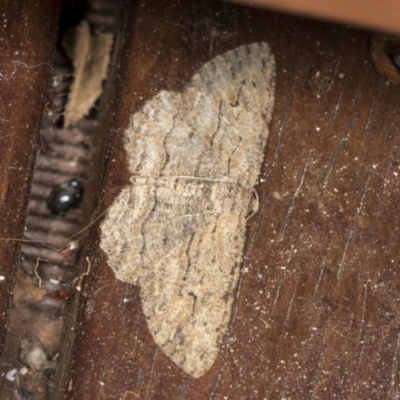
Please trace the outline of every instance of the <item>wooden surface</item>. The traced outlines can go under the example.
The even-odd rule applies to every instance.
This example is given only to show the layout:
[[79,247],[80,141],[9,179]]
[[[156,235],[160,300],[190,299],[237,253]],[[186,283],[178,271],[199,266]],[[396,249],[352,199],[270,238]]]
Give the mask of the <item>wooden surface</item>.
[[386,78],[377,74],[369,55],[370,33],[336,25],[321,23],[223,3],[205,1],[165,1],[161,14],[157,0],[142,0],[136,6],[127,0],[108,90],[103,109],[104,156],[99,156],[94,182],[100,182],[102,170],[106,171],[103,191],[91,194],[100,201],[101,211],[105,210],[129,179],[121,138],[130,116],[160,89],[180,90],[198,67],[215,56],[243,44],[261,41],[268,42],[276,58],[277,70],[276,102],[260,184],[256,187],[260,200],[260,210],[249,222],[243,270],[229,328],[216,362],[207,374],[197,380],[186,375],[156,346],[147,327],[140,303],[140,287],[117,281],[98,245],[99,228],[93,229],[87,252],[81,257],[89,256],[92,267],[86,282],[81,310],[77,307],[78,295],[72,301],[64,336],[64,349],[60,353],[61,372],[58,377],[54,398],[79,399],[363,399],[395,399],[400,395],[398,366],[400,341],[399,212],[400,177],[399,130],[400,86],[388,83]]
[[254,5],[300,15],[307,15],[316,18],[347,23],[358,26],[368,27],[385,31],[400,32],[400,3],[396,0],[337,0],[333,1],[319,0],[253,0],[250,2],[246,0],[230,0],[245,5]]
[[[60,2],[56,0],[48,0],[37,2],[18,0],[1,0],[0,5],[0,150],[0,238],[23,238],[30,188],[36,153],[40,145],[39,131],[45,102],[45,95],[51,75],[51,64],[57,31]],[[19,262],[20,243],[0,240],[0,275],[4,277],[0,282],[0,354],[4,344],[5,329],[14,283],[15,269]]]

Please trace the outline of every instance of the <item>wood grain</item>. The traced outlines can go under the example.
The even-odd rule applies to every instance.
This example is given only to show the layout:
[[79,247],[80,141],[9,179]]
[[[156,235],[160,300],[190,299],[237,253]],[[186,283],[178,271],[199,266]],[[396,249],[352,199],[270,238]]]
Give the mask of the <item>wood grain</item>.
[[82,309],[72,307],[69,325],[65,329],[66,344],[61,358],[63,370],[58,379],[55,398],[82,399],[299,399],[362,398],[395,399],[399,394],[398,354],[400,345],[399,212],[399,105],[400,89],[376,73],[369,55],[369,32],[210,1],[165,1],[162,16],[156,0],[141,0],[137,5],[127,4],[117,45],[116,63],[103,111],[104,146],[108,143],[104,158],[99,157],[99,171],[106,170],[103,191],[97,194],[103,211],[130,181],[122,141],[130,116],[160,89],[180,90],[199,66],[216,55],[243,44],[266,40],[276,58],[277,74],[276,101],[261,183],[257,187],[261,208],[250,222],[242,276],[233,313],[223,347],[210,371],[200,379],[194,379],[175,366],[153,341],[140,304],[140,288],[117,281],[98,245],[99,229],[93,232],[88,250],[93,269],[87,280]]
[[[45,92],[51,76],[51,65],[57,32],[60,4],[59,0],[46,0],[38,3],[27,0],[5,0],[0,3],[0,52],[1,56],[0,69],[0,202],[0,238],[23,238],[31,181],[37,151],[40,144],[39,130],[45,101]],[[0,353],[4,344],[5,336],[5,327],[15,279],[15,269],[19,261],[20,243],[0,240],[0,274],[6,278],[0,282]]]

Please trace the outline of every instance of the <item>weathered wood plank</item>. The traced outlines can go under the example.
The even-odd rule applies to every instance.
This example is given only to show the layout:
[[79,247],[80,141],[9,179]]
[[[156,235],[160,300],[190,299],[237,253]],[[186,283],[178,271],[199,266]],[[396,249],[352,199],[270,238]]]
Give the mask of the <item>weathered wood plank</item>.
[[[45,100],[45,95],[51,76],[51,65],[55,43],[57,38],[58,18],[61,9],[59,0],[48,0],[37,2],[18,0],[5,0],[0,3],[0,55],[0,171],[0,238],[23,238],[31,181],[37,150],[40,144],[39,132]],[[5,279],[0,281],[0,353],[3,347],[5,338],[5,327],[13,290],[16,267],[19,261],[20,243],[0,240],[0,275]]]
[[161,15],[157,1],[143,0],[137,5],[127,4],[116,58],[120,62],[113,77],[103,125],[109,141],[104,163],[106,174],[103,190],[99,195],[103,211],[129,179],[121,138],[130,116],[160,89],[180,90],[199,66],[216,55],[243,44],[259,41],[267,41],[276,57],[277,69],[276,102],[264,167],[258,189],[261,210],[250,221],[242,276],[231,322],[217,361],[208,373],[199,379],[191,378],[170,361],[154,343],[140,305],[140,288],[117,281],[98,245],[98,229],[92,235],[88,254],[93,266],[86,285],[84,306],[77,325],[73,325],[73,314],[65,331],[72,342],[71,329],[75,331],[74,347],[65,347],[64,356],[72,358],[72,371],[64,369],[57,385],[57,394],[69,399],[187,399],[367,398],[397,398],[399,391],[398,355],[400,326],[399,273],[399,139],[399,88],[377,74],[368,54],[369,33],[340,26],[315,22],[227,4],[207,1],[165,1]]

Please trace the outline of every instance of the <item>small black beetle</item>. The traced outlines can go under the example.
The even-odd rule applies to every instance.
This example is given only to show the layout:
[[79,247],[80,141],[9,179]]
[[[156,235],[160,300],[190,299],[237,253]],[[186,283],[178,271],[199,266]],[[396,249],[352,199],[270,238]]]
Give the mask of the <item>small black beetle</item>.
[[72,179],[55,186],[52,190],[47,200],[47,206],[50,211],[54,215],[64,216],[67,211],[78,206],[81,200],[83,193],[83,187],[82,183],[75,179]]

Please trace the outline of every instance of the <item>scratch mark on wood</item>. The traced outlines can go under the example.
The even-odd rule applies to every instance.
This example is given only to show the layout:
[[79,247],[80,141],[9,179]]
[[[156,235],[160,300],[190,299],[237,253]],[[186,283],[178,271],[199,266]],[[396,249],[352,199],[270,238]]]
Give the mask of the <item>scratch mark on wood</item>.
[[347,125],[344,130],[343,133],[342,137],[331,158],[329,166],[325,175],[323,183],[317,199],[318,200],[326,188],[334,166],[339,155],[340,154],[347,137],[348,132],[350,129],[354,124],[356,117],[356,113],[353,113],[352,118],[348,121]]
[[141,399],[140,398],[140,397],[136,392],[129,390],[131,391],[125,391],[123,396],[123,400],[126,400],[127,399],[127,395],[130,395],[131,394],[135,396],[135,398]]
[[315,400],[320,381],[320,378],[322,370],[321,370],[323,362],[325,358],[325,348],[327,337],[329,336],[331,320],[329,319],[327,328],[325,330],[322,342],[319,358],[318,365],[316,369],[316,373],[313,382],[311,391],[312,395],[311,399],[309,400]]
[[372,114],[374,110],[377,94],[379,80],[378,76],[377,79],[376,79],[373,91],[372,100],[371,107],[370,105],[367,121],[365,126],[365,130],[368,130],[372,119]]
[[364,284],[364,289],[363,300],[362,304],[361,317],[359,333],[359,340],[361,340],[363,327],[364,325],[364,321],[366,310],[366,300],[368,288],[368,282]]
[[[282,134],[286,125],[287,119],[288,121],[289,111],[292,105],[293,96],[296,91],[295,89],[297,84],[298,79],[298,75],[296,75],[293,80],[291,87],[293,88],[289,95],[289,97],[286,103],[284,112],[282,117],[280,126],[278,130],[278,138],[277,143],[275,147],[274,155],[269,174],[268,179],[268,185],[272,187],[272,183],[274,180],[274,174],[276,170],[275,168],[281,146]],[[258,234],[260,226],[260,222],[257,221],[256,227],[254,231],[253,237],[256,237]],[[268,201],[261,203],[260,212],[261,216],[263,214],[263,210],[267,207]],[[265,246],[269,239],[266,236],[265,240],[264,245]],[[252,240],[249,242],[252,243]]]
[[208,400],[215,400],[217,392],[218,389],[221,381],[222,375],[224,368],[221,368],[215,380],[214,379],[214,383],[211,388],[210,393],[208,397]]
[[[347,79],[347,75],[343,83],[343,85],[339,94],[339,96],[336,103],[334,107],[334,111],[332,119],[332,123],[336,118],[339,110],[346,87]],[[349,68],[350,70],[350,67]]]
[[342,273],[344,269],[346,257],[349,245],[353,238],[356,228],[356,223],[359,216],[363,207],[364,202],[365,198],[368,188],[372,172],[371,168],[366,181],[367,182],[365,182],[363,191],[360,202],[356,210],[356,214],[353,221],[342,255],[337,274],[337,279],[339,280]]
[[390,392],[390,398],[393,399],[397,399],[398,393],[399,395],[398,391],[395,391],[396,384],[398,372],[398,359],[400,344],[400,334],[398,334],[397,341],[396,352],[395,350],[394,354],[391,373]]
[[[343,34],[342,44],[332,72],[333,77],[337,75],[339,70],[339,66],[343,55],[346,43],[347,32],[347,28],[346,28]],[[323,94],[327,94],[329,97],[329,91],[327,91],[325,86],[323,82],[323,80],[322,79],[319,85],[318,84],[317,96],[321,96],[321,88]],[[318,111],[316,121],[318,121],[321,115],[321,111]],[[346,67],[346,69],[350,69],[347,66]]]
[[267,328],[271,329],[271,325],[267,322],[261,318],[259,317],[255,317],[264,323],[266,328]]
[[293,293],[291,297],[287,311],[286,317],[284,323],[285,326],[287,326],[290,316],[292,308],[293,301],[296,294],[296,288],[294,288]]
[[362,344],[360,351],[359,359],[358,360],[357,371],[355,376],[358,377],[359,375],[360,370],[362,361],[363,359],[364,350],[365,346],[365,341],[363,341]]
[[145,399],[148,399],[150,388],[153,382],[154,369],[157,357],[159,352],[159,348],[156,348],[154,354],[152,361],[149,379],[148,378],[148,383],[146,389],[145,395]]
[[319,276],[317,283],[315,287],[312,301],[313,303],[315,302],[315,298],[320,285],[321,281],[325,266],[324,263],[322,263]]
[[284,223],[279,240],[280,242],[283,241],[285,233],[289,223],[290,217],[294,209],[295,205],[296,198],[297,198],[300,192],[304,182],[304,180],[308,166],[308,162],[307,162],[304,168],[298,185],[296,188],[291,200],[285,219]]
[[277,144],[275,147],[274,157],[271,166],[271,171],[275,171],[275,167],[278,156],[278,152],[280,151],[281,144],[282,132],[283,132],[287,122],[289,114],[289,111],[292,105],[293,99],[293,97],[296,92],[296,88],[298,79],[298,75],[295,75],[293,82],[291,86],[293,89],[290,93],[284,110],[280,126],[278,130],[278,139]]
[[[269,318],[271,320],[272,315],[273,315],[276,308],[277,303],[282,285],[285,272],[282,272],[280,278],[278,286],[277,291],[273,304]],[[290,262],[292,257],[293,251],[294,250],[292,246],[285,264],[283,268],[285,271]]]
[[360,327],[359,332],[358,339],[362,344],[361,349],[359,353],[357,369],[357,376],[358,376],[361,366],[363,358],[364,352],[364,348],[365,344],[362,340],[362,332],[364,324],[364,321],[366,309],[365,303],[366,305],[366,301],[368,286],[368,280],[364,285],[364,289],[363,300],[361,316]]

